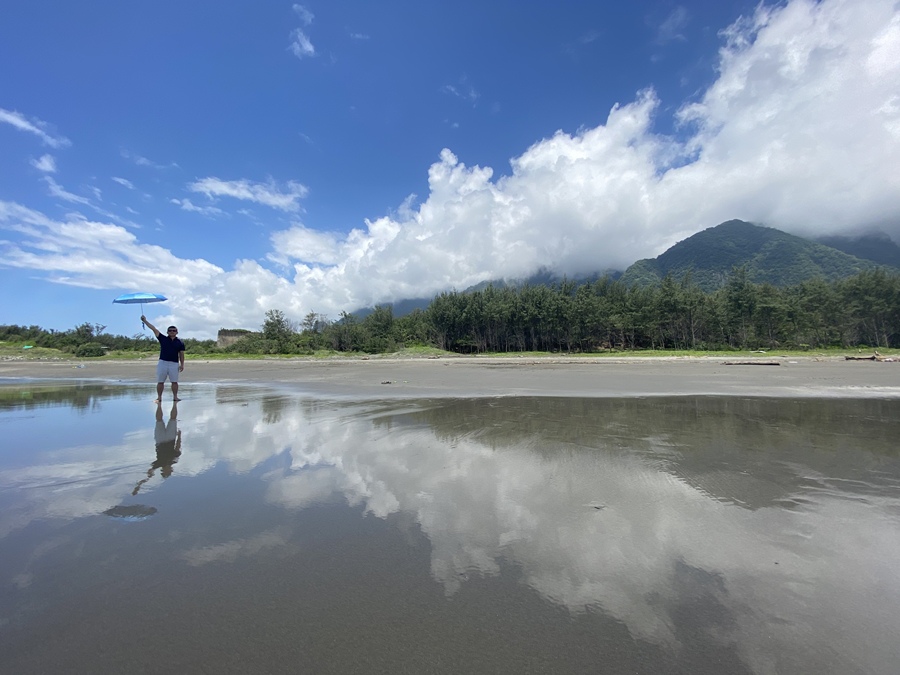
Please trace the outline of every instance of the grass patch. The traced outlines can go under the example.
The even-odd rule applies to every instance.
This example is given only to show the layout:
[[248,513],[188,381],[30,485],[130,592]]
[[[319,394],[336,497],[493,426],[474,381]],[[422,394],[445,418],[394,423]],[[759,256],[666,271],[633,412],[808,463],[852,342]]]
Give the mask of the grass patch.
[[[36,359],[45,358],[71,358],[72,355],[57,349],[34,346],[28,342],[0,342],[0,358]],[[24,346],[31,347],[25,350]]]

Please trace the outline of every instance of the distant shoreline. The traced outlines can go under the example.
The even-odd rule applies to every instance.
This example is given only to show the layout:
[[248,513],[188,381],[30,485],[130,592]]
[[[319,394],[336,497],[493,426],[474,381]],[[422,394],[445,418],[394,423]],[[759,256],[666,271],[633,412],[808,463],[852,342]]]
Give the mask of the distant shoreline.
[[[474,356],[420,357],[295,358],[208,360],[198,357],[187,360],[181,386],[187,394],[192,384],[220,384],[276,387],[314,396],[348,398],[425,398],[518,396],[628,397],[699,395],[754,396],[793,398],[900,398],[900,362],[847,361],[842,357],[750,355],[738,357],[730,356],[571,357],[562,355],[495,357]],[[147,384],[149,392],[155,380],[155,358],[127,360],[40,360],[10,359],[0,361],[0,386],[18,385],[21,380],[45,382],[83,380]]]

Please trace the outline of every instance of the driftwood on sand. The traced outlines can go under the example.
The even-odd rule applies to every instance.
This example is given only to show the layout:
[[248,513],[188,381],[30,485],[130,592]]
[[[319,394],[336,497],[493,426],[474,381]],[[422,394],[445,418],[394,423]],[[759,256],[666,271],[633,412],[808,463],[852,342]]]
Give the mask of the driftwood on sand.
[[845,360],[852,361],[871,361],[888,362],[892,362],[896,359],[890,357],[886,357],[882,355],[876,350],[872,355],[866,356],[845,356]]

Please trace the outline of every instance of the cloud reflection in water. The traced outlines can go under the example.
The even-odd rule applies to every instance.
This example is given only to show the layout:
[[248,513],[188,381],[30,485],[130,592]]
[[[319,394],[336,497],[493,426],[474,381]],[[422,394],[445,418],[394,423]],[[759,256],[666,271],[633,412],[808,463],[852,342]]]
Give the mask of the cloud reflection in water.
[[[262,482],[267,503],[296,512],[340,499],[374,517],[413,519],[431,543],[431,573],[451,598],[473,577],[492,577],[509,568],[545,598],[575,613],[601,612],[625,624],[632,635],[677,652],[685,642],[684,626],[691,625],[724,648],[735,647],[755,672],[786,672],[802,653],[802,669],[884,672],[899,658],[896,644],[900,583],[895,572],[900,553],[900,466],[892,440],[900,436],[898,402],[695,398],[610,400],[584,399],[497,399],[370,403],[318,401],[236,387],[219,387],[211,399],[198,398],[180,420],[185,446],[173,479],[194,480],[217,466]],[[41,466],[5,471],[1,487],[21,487],[23,497],[0,515],[3,536],[37,518],[60,518],[99,513],[117,504],[148,457],[147,431],[127,434],[118,447],[62,449],[47,455]],[[178,557],[192,566],[236,560],[290,543],[291,531],[277,528],[210,544],[187,546]],[[37,490],[38,478],[57,490]]]

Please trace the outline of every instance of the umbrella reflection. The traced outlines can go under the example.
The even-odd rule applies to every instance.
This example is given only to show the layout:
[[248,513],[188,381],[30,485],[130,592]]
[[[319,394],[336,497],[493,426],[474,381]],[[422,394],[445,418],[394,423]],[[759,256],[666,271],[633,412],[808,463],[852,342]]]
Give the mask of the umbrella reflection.
[[143,520],[153,515],[157,512],[157,508],[138,504],[133,505],[119,505],[102,512],[106,515],[128,521],[132,521]]

